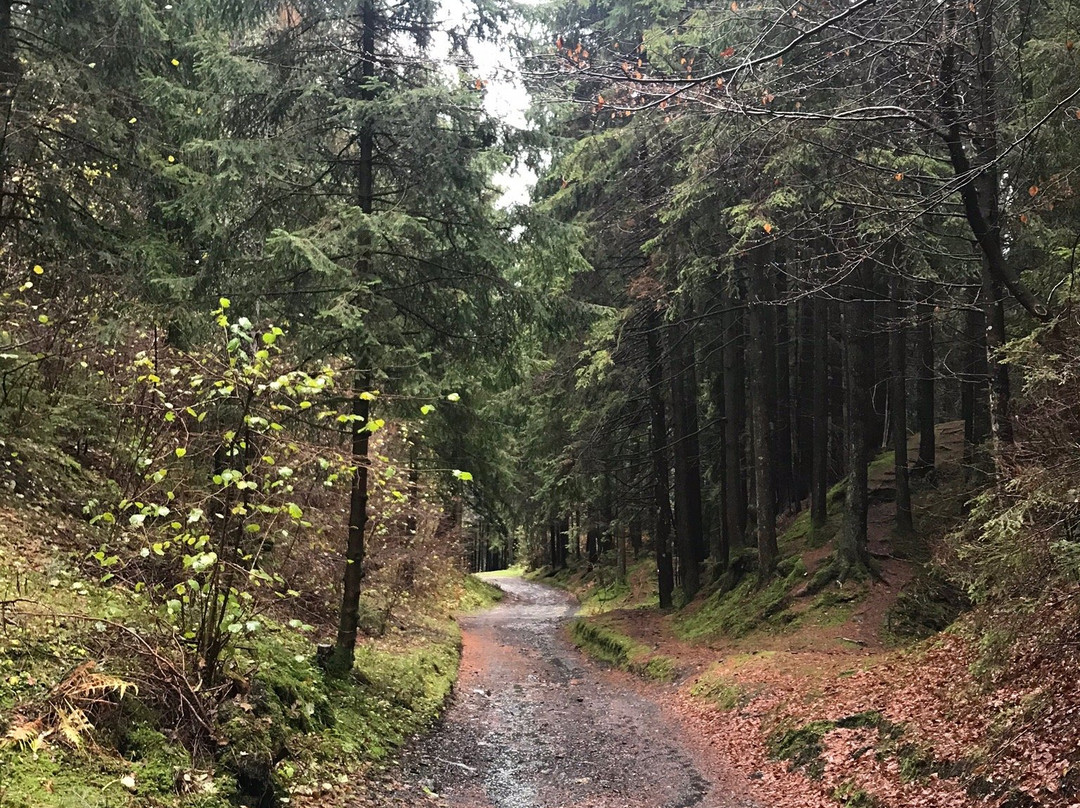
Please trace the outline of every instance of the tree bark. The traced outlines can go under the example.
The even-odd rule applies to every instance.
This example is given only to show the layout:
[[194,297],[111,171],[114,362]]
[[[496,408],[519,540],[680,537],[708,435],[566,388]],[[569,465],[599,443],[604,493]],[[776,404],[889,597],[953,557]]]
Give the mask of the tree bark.
[[1000,352],[1007,340],[1004,305],[1004,290],[999,282],[990,281],[984,284],[986,329],[989,375],[989,401],[990,425],[995,457],[998,457],[1003,446],[1013,443],[1013,427],[1009,411],[1011,395],[1008,365],[1000,360]]
[[723,379],[725,414],[723,425],[724,432],[726,513],[729,553],[733,554],[746,547],[747,507],[747,493],[743,450],[746,426],[744,324],[739,307],[742,303],[741,280],[737,269],[724,300],[724,338],[723,356],[724,366]]
[[767,247],[760,246],[753,249],[751,260],[748,310],[750,393],[753,428],[756,520],[758,559],[758,575],[763,580],[771,577],[775,570],[778,554],[776,538],[776,500],[773,475],[775,459],[774,454],[774,425],[772,421],[774,410],[770,394],[775,394],[776,355],[768,308],[772,301],[771,286],[768,275]]
[[353,384],[351,409],[352,425],[351,458],[354,468],[351,478],[349,520],[338,631],[334,650],[329,661],[329,670],[338,675],[344,675],[352,669],[359,623],[359,607],[362,588],[368,498],[368,456],[370,432],[367,427],[370,414],[368,401],[360,396],[369,387],[364,377],[357,371]]
[[829,403],[828,399],[829,381],[829,366],[828,301],[821,293],[813,298],[813,369],[812,398],[813,437],[811,488],[811,523],[815,529],[824,528],[828,518],[827,500],[828,484],[829,432]]
[[724,445],[724,425],[726,417],[726,410],[724,396],[724,374],[722,369],[716,369],[710,384],[710,397],[712,404],[712,417],[717,426],[713,449],[710,454],[710,479],[714,490],[715,522],[710,532],[710,555],[713,561],[715,575],[727,569],[730,556],[729,524],[727,518],[727,498],[726,449]]
[[814,412],[813,405],[815,392],[814,360],[815,356],[814,341],[814,297],[804,296],[799,301],[796,308],[797,327],[796,354],[797,375],[795,392],[792,398],[794,410],[796,457],[795,494],[797,502],[801,503],[809,498],[812,490],[814,445]]
[[914,533],[909,477],[908,458],[907,402],[906,387],[907,342],[905,313],[902,301],[903,281],[899,275],[893,275],[890,279],[891,325],[889,333],[890,377],[890,400],[892,415],[892,427],[895,475],[895,509],[896,529],[902,536]]
[[775,324],[775,383],[774,450],[776,474],[775,480],[778,507],[783,512],[791,512],[797,505],[794,488],[794,457],[792,449],[792,420],[790,346],[791,328],[789,306],[782,304],[785,288],[782,270],[776,274],[779,282],[772,294],[779,302],[770,308]]
[[[352,670],[359,622],[359,605],[362,587],[365,533],[367,524],[369,432],[367,428],[369,405],[362,395],[370,384],[364,351],[356,351],[357,372],[354,378],[352,394],[352,430],[351,459],[355,469],[351,478],[350,510],[345,568],[337,638],[328,668],[340,676]],[[376,8],[373,0],[361,0],[359,9],[362,25],[359,67],[354,86],[361,101],[372,101],[374,89]],[[374,133],[369,123],[361,130],[358,143],[359,157],[356,167],[356,199],[359,209],[366,214],[372,213],[374,201]],[[358,247],[356,274],[361,281],[366,281],[372,273],[370,236],[364,235]]]
[[668,331],[670,337],[669,352],[671,371],[670,385],[672,399],[673,453],[675,478],[674,499],[675,536],[678,553],[681,587],[687,600],[691,600],[700,588],[700,563],[705,557],[702,515],[700,457],[698,431],[696,374],[693,359],[693,347],[689,330],[681,323],[675,323]]
[[866,275],[868,270],[863,266],[852,277],[853,285],[849,287],[844,315],[846,398],[847,420],[845,432],[845,446],[849,471],[844,525],[838,549],[838,556],[850,571],[869,569],[869,555],[867,529],[868,503],[868,470],[869,452],[868,429],[870,398],[868,383],[870,358],[866,343],[871,333],[868,312],[870,304],[863,299],[867,293]]
[[917,416],[920,438],[918,458],[915,465],[915,472],[920,476],[932,475],[936,462],[936,443],[935,424],[936,418],[935,391],[936,369],[934,333],[934,308],[931,290],[928,283],[924,292],[925,300],[919,304],[916,334],[918,349]]
[[655,522],[654,537],[660,608],[669,608],[673,605],[672,596],[674,587],[672,558],[670,546],[672,518],[669,490],[669,465],[666,452],[667,438],[666,416],[663,394],[663,359],[660,340],[661,319],[657,311],[651,310],[646,320],[649,400],[651,429],[650,437],[653,473],[653,493]]

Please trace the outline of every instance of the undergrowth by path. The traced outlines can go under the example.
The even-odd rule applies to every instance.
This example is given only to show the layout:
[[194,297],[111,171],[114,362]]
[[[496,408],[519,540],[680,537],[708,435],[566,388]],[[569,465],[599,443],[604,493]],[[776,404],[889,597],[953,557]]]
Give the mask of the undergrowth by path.
[[[79,548],[93,547],[92,530],[65,501],[78,501],[103,483],[75,463],[33,462],[24,495],[0,501],[0,676],[0,804],[4,808],[226,808],[281,804],[330,806],[344,804],[369,767],[387,760],[400,745],[435,721],[456,678],[461,639],[452,613],[486,607],[502,596],[499,590],[471,576],[442,582],[442,597],[404,605],[384,636],[360,643],[354,675],[340,682],[326,677],[314,661],[315,639],[326,629],[264,611],[240,644],[224,691],[204,700],[171,665],[167,647],[157,652],[154,645],[172,634],[165,614],[140,589],[121,586],[86,560]],[[182,717],[171,723],[162,720],[165,714]],[[17,459],[30,464],[25,447]]]

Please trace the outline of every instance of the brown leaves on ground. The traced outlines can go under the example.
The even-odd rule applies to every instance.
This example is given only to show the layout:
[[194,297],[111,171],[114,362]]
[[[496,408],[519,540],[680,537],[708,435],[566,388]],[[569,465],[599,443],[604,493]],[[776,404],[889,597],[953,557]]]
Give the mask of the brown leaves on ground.
[[[973,644],[958,634],[944,634],[923,648],[907,652],[793,652],[729,657],[709,672],[743,694],[736,708],[723,710],[692,694],[690,682],[678,694],[677,709],[720,758],[746,777],[748,790],[759,803],[777,808],[813,808],[843,804],[854,793],[863,792],[884,808],[960,808],[979,805],[1077,808],[1080,776],[1071,771],[1080,752],[1080,650],[1053,631],[1055,642],[1033,640],[1016,645],[1005,676],[973,675],[980,657]],[[767,740],[772,732],[877,712],[897,736],[889,737],[874,727],[832,728],[823,735],[819,777],[782,760],[771,760]]]

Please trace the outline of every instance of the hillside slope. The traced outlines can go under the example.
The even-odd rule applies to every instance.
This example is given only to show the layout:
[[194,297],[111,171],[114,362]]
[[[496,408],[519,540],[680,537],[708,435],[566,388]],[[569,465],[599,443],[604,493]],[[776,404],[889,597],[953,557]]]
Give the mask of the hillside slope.
[[[780,578],[762,590],[749,580],[731,592],[708,593],[672,614],[656,611],[651,562],[643,559],[629,575],[629,586],[598,587],[590,575],[559,576],[584,602],[582,621],[593,628],[573,631],[576,641],[593,656],[613,662],[606,647],[619,642],[640,650],[631,669],[645,671],[653,658],[674,670],[673,694],[686,721],[685,731],[706,738],[719,757],[735,764],[762,805],[791,806],[1069,806],[1077,800],[1077,779],[1071,773],[1080,734],[1080,688],[1068,674],[1077,654],[1060,630],[1071,616],[1044,604],[1036,615],[1024,617],[1028,639],[1015,647],[1004,616],[982,609],[961,613],[969,604],[933,560],[943,549],[942,537],[959,526],[966,494],[961,464],[962,424],[946,424],[938,427],[939,465],[934,482],[919,483],[915,497],[917,534],[914,540],[891,533],[891,454],[871,465],[871,546],[879,578],[865,582],[833,583],[811,594],[809,583],[830,554],[829,536],[813,536],[805,512],[782,523]],[[840,501],[838,496],[830,507],[832,530],[838,524]],[[1030,632],[1033,621],[1043,621],[1044,632]]]

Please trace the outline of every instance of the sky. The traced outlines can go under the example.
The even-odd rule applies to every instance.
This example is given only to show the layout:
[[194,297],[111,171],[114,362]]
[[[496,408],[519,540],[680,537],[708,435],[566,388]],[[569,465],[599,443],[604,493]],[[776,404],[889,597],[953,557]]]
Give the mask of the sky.
[[[471,52],[476,64],[475,76],[487,82],[483,99],[486,111],[505,125],[521,129],[528,127],[526,112],[531,101],[521,77],[520,66],[515,57],[498,42],[481,41],[471,43]],[[523,165],[513,165],[495,177],[495,183],[504,190],[497,205],[507,208],[528,202],[530,192],[537,179],[535,172]],[[464,19],[467,12],[468,0],[444,0],[442,7],[449,23]],[[449,52],[448,40],[445,46]]]

